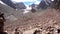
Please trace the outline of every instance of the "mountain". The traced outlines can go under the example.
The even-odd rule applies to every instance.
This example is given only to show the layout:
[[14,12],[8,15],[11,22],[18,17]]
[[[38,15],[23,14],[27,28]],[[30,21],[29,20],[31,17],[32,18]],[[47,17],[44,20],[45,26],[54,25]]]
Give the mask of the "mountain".
[[35,5],[34,2],[31,6],[32,8],[36,6]]
[[16,9],[15,4],[10,0],[0,0],[9,6],[15,9]]
[[23,2],[18,2],[20,3],[16,3],[16,8],[19,9],[26,9],[26,7]]
[[54,0],[52,3],[52,7],[56,9],[60,9],[60,0]]
[[40,9],[41,8],[42,9],[46,9],[47,7],[47,6],[45,2],[45,1],[42,0],[39,4],[37,8]]

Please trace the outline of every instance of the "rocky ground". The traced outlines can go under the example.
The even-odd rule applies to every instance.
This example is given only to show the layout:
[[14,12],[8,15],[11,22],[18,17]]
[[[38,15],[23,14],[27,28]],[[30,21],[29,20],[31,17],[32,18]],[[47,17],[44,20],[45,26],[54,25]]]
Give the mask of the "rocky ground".
[[33,33],[37,30],[38,34],[41,34],[39,33],[44,34],[58,34],[60,30],[60,11],[53,9],[49,9],[51,8],[44,10],[40,10],[34,13],[31,12],[21,16],[23,17],[13,23],[10,24],[12,25],[6,26],[5,27],[5,31],[9,32],[8,33],[8,34],[12,34],[16,31],[13,31],[17,28],[20,34],[35,34],[37,33]]

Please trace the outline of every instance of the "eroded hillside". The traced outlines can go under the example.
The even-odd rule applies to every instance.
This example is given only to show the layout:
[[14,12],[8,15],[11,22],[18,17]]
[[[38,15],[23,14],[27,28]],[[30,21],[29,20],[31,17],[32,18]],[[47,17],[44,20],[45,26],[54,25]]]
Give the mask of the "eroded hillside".
[[[14,31],[16,27],[17,28],[18,28],[19,31],[22,32],[32,29],[36,28],[41,29],[44,31],[45,30],[47,30],[47,28],[50,29],[47,27],[51,27],[49,26],[54,27],[53,29],[55,29],[55,28],[58,29],[60,28],[60,12],[58,10],[52,9],[48,8],[50,9],[42,10],[40,10],[34,13],[31,12],[21,16],[23,17],[19,19],[20,20],[15,21],[12,23],[11,24],[11,25],[5,27],[5,29],[9,32],[10,31]],[[6,23],[6,25],[7,25],[7,24]],[[54,32],[55,32],[55,31],[54,30]]]

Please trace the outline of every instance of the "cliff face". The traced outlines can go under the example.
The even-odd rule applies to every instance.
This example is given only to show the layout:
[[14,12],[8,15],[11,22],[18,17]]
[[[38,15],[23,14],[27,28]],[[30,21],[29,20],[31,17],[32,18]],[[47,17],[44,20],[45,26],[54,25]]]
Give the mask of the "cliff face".
[[60,9],[60,0],[53,0],[55,1],[47,0],[42,0],[38,6],[37,8],[43,8],[41,9],[50,7],[56,9]]
[[53,3],[55,9],[60,9],[60,0],[55,0]]
[[15,4],[10,0],[0,0],[9,6],[15,9],[16,9]]
[[46,2],[45,4],[45,1],[41,1],[41,3],[39,4],[37,8],[40,9],[38,8],[45,9],[47,8]]
[[16,3],[16,8],[19,9],[26,9],[26,7],[23,2],[19,2],[21,3]]

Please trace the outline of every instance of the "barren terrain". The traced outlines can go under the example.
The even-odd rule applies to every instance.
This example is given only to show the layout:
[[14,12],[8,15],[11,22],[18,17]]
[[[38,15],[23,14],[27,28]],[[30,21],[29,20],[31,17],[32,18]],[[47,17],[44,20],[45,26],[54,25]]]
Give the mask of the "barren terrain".
[[[44,30],[48,30],[46,29],[50,26],[58,29],[59,27],[60,29],[60,12],[58,10],[52,9],[48,8],[50,9],[42,10],[40,12],[40,10],[34,13],[31,12],[26,14],[27,15],[22,15],[22,17],[21,18],[17,20],[12,23],[9,22],[7,25],[6,23],[5,26],[5,30],[8,31],[14,31],[17,27],[19,31],[22,32],[32,29],[37,28],[41,29],[40,28]],[[8,26],[9,23],[11,24],[9,25]]]

